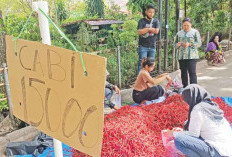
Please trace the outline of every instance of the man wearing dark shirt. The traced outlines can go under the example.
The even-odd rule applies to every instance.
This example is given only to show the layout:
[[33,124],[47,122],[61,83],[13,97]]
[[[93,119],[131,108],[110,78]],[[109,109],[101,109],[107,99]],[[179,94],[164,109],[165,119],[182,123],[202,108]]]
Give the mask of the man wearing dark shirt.
[[159,23],[158,19],[153,19],[153,18],[155,14],[155,9],[153,5],[152,4],[148,4],[146,8],[145,15],[145,17],[139,20],[137,30],[138,30],[139,40],[139,46],[138,51],[139,57],[138,66],[138,70],[137,72],[138,74],[141,69],[141,62],[144,57],[149,58],[147,57],[151,57],[155,59],[156,49],[156,39],[157,35],[159,32]]

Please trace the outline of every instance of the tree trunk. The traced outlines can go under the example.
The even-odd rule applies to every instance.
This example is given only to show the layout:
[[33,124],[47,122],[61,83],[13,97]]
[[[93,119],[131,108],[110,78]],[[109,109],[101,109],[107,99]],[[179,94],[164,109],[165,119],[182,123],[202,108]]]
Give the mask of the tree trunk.
[[[2,67],[3,63],[6,63],[6,50],[5,35],[5,30],[4,26],[3,21],[2,11],[0,9],[0,67]],[[6,86],[1,86],[0,89],[0,93],[5,93],[6,95],[5,87]],[[1,77],[0,79],[1,81]]]
[[230,50],[231,34],[232,32],[230,31],[232,31],[231,27],[232,21],[232,1],[230,1],[229,5],[230,17],[229,26],[230,24],[229,33],[228,46],[228,50]]
[[210,36],[209,31],[207,33],[207,37],[206,48],[208,46],[209,42],[210,38],[209,40]]
[[227,50],[230,50],[230,46],[231,38],[231,31],[232,31],[230,27],[229,29],[229,34],[228,45]]

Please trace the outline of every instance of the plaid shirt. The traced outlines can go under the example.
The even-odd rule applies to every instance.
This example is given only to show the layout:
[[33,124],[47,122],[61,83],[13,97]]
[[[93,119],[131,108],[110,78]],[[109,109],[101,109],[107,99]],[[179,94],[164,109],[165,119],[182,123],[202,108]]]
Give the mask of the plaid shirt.
[[[183,30],[179,31],[175,37],[174,42],[174,48],[176,48],[176,56],[177,60],[192,59],[199,59],[199,57],[197,47],[198,49],[201,45],[202,44],[200,34],[196,29],[192,29],[188,32],[186,32]],[[182,47],[183,46],[177,47],[177,43],[179,42],[187,43],[191,43],[191,46],[186,48]]]

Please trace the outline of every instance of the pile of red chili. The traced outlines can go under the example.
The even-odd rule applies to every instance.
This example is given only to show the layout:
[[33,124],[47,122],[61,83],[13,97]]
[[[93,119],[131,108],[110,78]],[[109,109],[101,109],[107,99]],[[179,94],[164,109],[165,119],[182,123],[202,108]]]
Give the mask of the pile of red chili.
[[[173,95],[175,96],[168,97],[165,102],[161,103],[144,106],[137,107],[125,106],[116,112],[110,114],[105,117],[104,128],[104,132],[102,150],[101,156],[107,157],[111,156],[115,157],[128,156],[132,157],[137,156],[151,156],[162,157],[164,153],[164,148],[161,137],[161,130],[169,128],[170,129],[174,127],[183,127],[184,120],[187,120],[188,112],[188,105],[185,103],[180,95]],[[224,110],[225,117],[232,123],[232,108],[223,102],[221,98],[216,98],[213,100],[219,104],[220,108]],[[78,157],[88,156],[78,151],[73,149],[73,156]]]

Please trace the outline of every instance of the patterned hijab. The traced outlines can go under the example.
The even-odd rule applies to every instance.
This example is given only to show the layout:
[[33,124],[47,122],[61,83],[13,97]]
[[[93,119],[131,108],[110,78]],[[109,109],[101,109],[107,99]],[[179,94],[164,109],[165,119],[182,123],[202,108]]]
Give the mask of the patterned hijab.
[[197,104],[198,108],[198,109],[211,119],[212,121],[217,122],[221,122],[223,119],[224,115],[223,111],[219,108],[218,104],[212,101],[211,102],[211,97],[209,93],[202,87],[196,84],[190,84],[183,90],[182,95],[184,101],[188,103],[189,107],[188,121],[187,122],[185,125],[185,130],[188,130],[190,121],[190,116],[193,109]]

